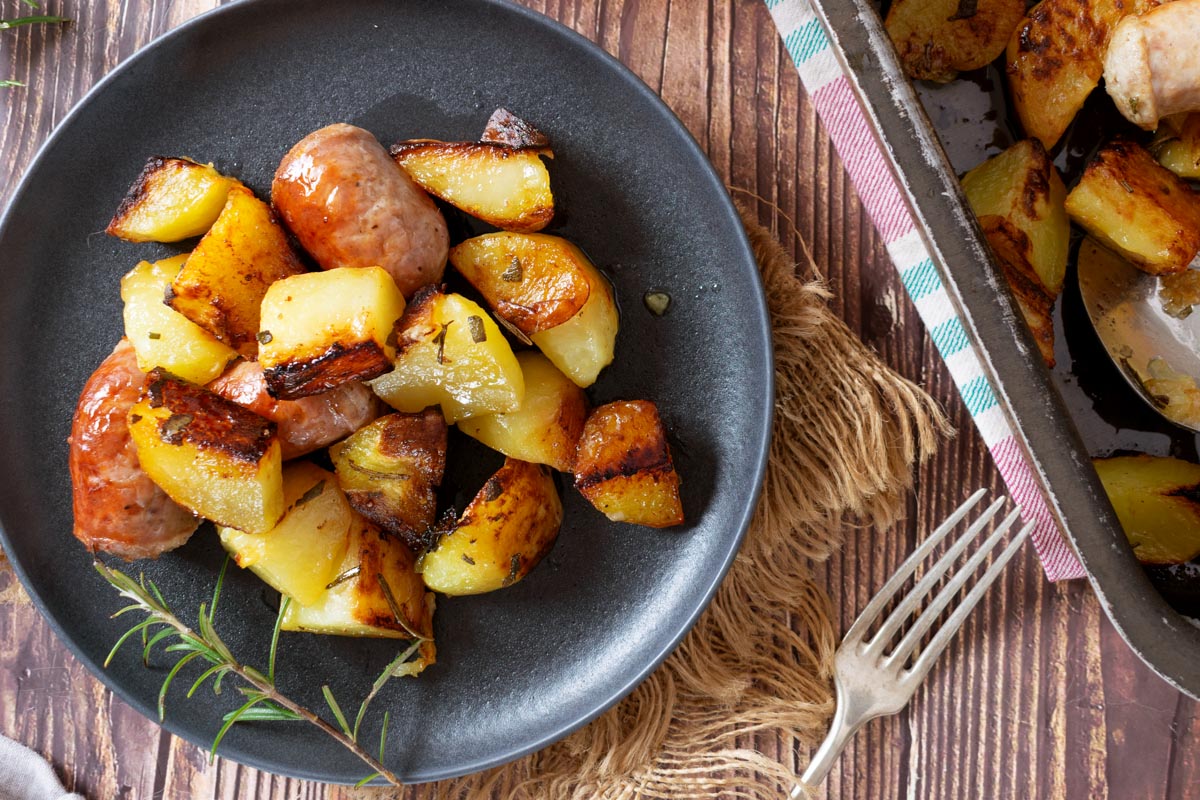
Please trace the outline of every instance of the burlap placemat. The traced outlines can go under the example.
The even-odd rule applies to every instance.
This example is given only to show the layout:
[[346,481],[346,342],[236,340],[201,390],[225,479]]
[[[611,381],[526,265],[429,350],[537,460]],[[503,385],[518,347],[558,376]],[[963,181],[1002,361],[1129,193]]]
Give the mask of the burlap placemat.
[[[774,337],[777,400],[772,445],[761,500],[741,551],[711,605],[675,653],[624,701],[565,740],[516,762],[466,778],[418,787],[421,798],[545,798],[579,800],[615,798],[776,798],[793,783],[791,768],[745,745],[757,731],[781,735],[788,749],[819,742],[832,709],[831,665],[837,639],[828,599],[812,579],[812,562],[827,558],[847,525],[889,526],[899,514],[915,461],[931,455],[939,433],[949,433],[943,414],[927,394],[883,364],[827,307],[828,293],[817,279],[810,257],[798,268],[774,236],[744,207],[741,213],[763,275]],[[20,589],[10,574],[0,602],[19,602]],[[361,789],[361,798],[394,797],[396,789]],[[0,552],[0,572],[8,568]]]

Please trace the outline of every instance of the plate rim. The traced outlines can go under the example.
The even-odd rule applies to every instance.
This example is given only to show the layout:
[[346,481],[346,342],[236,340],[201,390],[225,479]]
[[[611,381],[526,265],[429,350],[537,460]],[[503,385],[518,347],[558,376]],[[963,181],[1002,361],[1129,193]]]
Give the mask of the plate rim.
[[[542,737],[457,767],[424,773],[419,768],[412,771],[408,785],[458,778],[509,763],[556,743],[595,720],[634,691],[674,652],[709,606],[740,551],[761,498],[773,434],[776,381],[772,324],[761,272],[740,215],[732,197],[706,153],[669,105],[629,67],[595,42],[552,17],[509,0],[461,0],[468,3],[516,14],[527,25],[541,26],[600,60],[660,113],[666,125],[699,165],[699,173],[735,223],[736,241],[732,243],[753,266],[752,300],[757,308],[755,332],[765,345],[765,361],[761,435],[753,444],[757,452],[749,503],[734,520],[736,531],[698,605],[685,620],[681,628],[650,661],[595,707]],[[170,41],[191,35],[227,15],[252,6],[269,4],[278,0],[237,0],[204,12],[155,37],[100,78],[57,123],[29,161],[0,216],[0,242],[5,238],[15,209],[32,185],[31,177],[82,112],[136,64]],[[209,753],[207,744],[189,735],[171,714],[159,721],[157,710],[125,689],[105,667],[82,651],[47,607],[21,562],[9,556],[9,564],[43,620],[49,624],[56,637],[97,680],[145,718],[179,738]],[[217,756],[273,775],[350,786],[350,781],[334,780],[314,770],[277,764],[259,757],[232,742],[223,742]],[[0,520],[0,545],[6,553],[13,553],[10,535]]]

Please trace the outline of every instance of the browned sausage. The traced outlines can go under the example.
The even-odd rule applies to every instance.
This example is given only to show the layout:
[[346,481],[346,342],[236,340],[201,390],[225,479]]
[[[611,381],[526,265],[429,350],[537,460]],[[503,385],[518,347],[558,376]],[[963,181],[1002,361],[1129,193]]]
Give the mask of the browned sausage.
[[372,391],[364,384],[358,381],[346,383],[330,391],[292,401],[274,399],[269,395],[261,366],[255,362],[240,362],[206,387],[226,399],[244,406],[277,424],[284,460],[295,458],[330,444],[350,434],[374,420],[379,415],[380,405]]
[[127,415],[146,383],[146,377],[138,368],[133,348],[124,338],[84,385],[76,410],[69,442],[69,465],[73,489],[74,535],[92,551],[105,551],[128,559],[151,558],[184,544],[201,521],[166,495],[141,469],[128,429]]
[[445,220],[429,196],[400,169],[370,132],[341,122],[310,133],[285,155],[276,172],[272,188],[272,202],[285,223],[322,268],[380,266],[390,273],[407,298],[422,286],[441,280],[448,250],[448,234]]

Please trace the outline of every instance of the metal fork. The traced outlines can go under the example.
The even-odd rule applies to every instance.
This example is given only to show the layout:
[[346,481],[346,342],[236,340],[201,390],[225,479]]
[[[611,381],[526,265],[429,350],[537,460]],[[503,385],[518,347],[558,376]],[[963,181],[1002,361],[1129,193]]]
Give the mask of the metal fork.
[[[1021,515],[1019,507],[1004,518],[982,544],[916,616],[916,612],[940,579],[947,575],[953,563],[1005,505],[1007,497],[1000,497],[982,513],[912,588],[870,638],[868,633],[881,617],[883,609],[934,548],[963,520],[987,492],[981,488],[952,513],[912,554],[869,603],[847,633],[835,656],[835,680],[837,704],[830,731],[790,795],[791,800],[805,797],[821,783],[854,733],[866,722],[877,717],[898,713],[909,701],[935,661],[962,626],[966,618],[1028,536],[1034,523],[1025,524],[991,563],[919,654],[915,652],[922,638]],[[912,623],[894,647],[888,647],[907,621]]]

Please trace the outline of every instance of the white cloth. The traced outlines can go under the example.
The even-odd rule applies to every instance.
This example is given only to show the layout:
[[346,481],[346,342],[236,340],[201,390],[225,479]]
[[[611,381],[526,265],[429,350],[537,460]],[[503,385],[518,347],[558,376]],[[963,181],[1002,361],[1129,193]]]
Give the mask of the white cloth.
[[67,793],[49,764],[36,752],[0,734],[0,800],[85,800],[80,794]]

